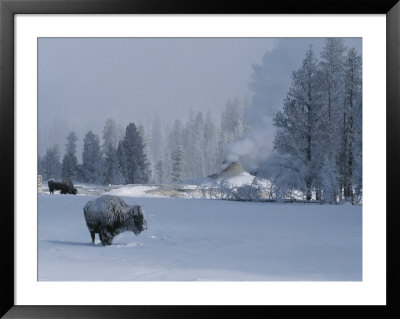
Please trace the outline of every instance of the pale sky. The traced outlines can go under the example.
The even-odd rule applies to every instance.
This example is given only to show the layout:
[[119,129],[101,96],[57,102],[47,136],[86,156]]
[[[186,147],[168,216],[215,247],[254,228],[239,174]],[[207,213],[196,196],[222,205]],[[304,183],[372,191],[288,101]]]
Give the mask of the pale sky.
[[[279,65],[279,68],[271,67],[271,75],[278,83],[282,83],[283,91],[289,89],[291,72],[299,67],[308,46],[312,44],[318,57],[325,39],[314,38],[286,39],[270,38],[40,38],[38,60],[38,100],[39,154],[43,155],[47,147],[58,144],[63,155],[67,136],[70,131],[75,131],[78,136],[78,154],[84,135],[90,130],[100,136],[105,120],[110,116],[124,127],[131,122],[148,124],[157,112],[163,120],[187,117],[189,110],[206,112],[208,109],[218,117],[228,100],[236,98],[252,98],[252,92],[249,87],[253,64],[261,64],[264,55],[278,48],[284,53],[274,57],[273,65]],[[361,54],[361,39],[348,39],[344,44],[355,47]],[[271,98],[280,101],[282,93],[278,92],[276,97]]]

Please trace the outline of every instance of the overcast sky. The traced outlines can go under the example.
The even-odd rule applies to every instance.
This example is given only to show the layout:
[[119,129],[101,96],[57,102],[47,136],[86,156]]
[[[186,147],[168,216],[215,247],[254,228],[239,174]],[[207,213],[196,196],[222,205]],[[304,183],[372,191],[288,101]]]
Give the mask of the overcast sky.
[[[46,148],[58,143],[63,154],[67,136],[70,131],[75,131],[79,137],[78,152],[81,147],[84,134],[90,130],[100,135],[105,121],[110,116],[124,127],[130,122],[147,124],[157,112],[162,119],[186,118],[190,109],[194,111],[209,110],[218,116],[229,99],[248,97],[251,101],[252,93],[249,87],[252,71],[252,65],[261,63],[265,54],[279,48],[286,53],[273,57],[280,67],[271,71],[271,77],[278,79],[287,90],[290,83],[290,73],[299,67],[307,47],[312,43],[318,57],[325,39],[313,39],[229,38],[40,38],[38,60],[39,83],[38,92],[39,100],[38,121],[39,154],[43,155]],[[361,39],[347,39],[346,45],[355,47],[361,54]]]

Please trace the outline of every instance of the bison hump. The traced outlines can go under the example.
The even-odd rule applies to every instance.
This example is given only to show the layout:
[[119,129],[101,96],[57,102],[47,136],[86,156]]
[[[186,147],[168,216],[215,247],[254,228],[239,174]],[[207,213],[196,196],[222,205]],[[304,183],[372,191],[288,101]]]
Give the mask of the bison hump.
[[102,215],[107,221],[118,220],[124,219],[123,216],[128,209],[128,205],[120,198],[117,196],[105,195],[90,201],[84,206],[85,215],[91,215],[93,216],[98,215]]

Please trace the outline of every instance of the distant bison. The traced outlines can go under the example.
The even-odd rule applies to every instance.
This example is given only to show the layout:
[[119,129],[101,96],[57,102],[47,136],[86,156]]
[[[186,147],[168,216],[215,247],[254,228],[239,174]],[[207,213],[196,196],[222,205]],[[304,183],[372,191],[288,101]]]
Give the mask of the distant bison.
[[57,181],[49,180],[48,183],[49,190],[50,194],[54,194],[54,190],[60,190],[61,194],[77,194],[77,190],[70,179],[63,179],[61,182]]
[[147,228],[147,224],[143,214],[142,208],[138,205],[127,205],[120,197],[108,195],[104,195],[96,199],[87,202],[83,209],[87,226],[91,235],[92,241],[94,244],[95,237],[95,233],[99,233],[100,240],[103,245],[111,245],[113,238],[120,233],[127,231],[133,231],[137,235]]

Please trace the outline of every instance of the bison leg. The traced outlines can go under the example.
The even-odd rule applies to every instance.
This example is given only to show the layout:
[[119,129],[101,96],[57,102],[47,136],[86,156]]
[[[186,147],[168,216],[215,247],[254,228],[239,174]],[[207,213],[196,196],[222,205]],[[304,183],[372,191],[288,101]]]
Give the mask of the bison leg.
[[92,243],[96,242],[95,241],[95,232],[94,231],[90,231],[91,237],[92,239]]
[[111,245],[113,237],[106,231],[100,231],[99,234],[100,240],[103,246],[104,245]]
[[113,237],[109,236],[108,235],[105,239],[105,245],[111,245],[112,243]]
[[99,232],[99,237],[102,244],[104,245],[104,240],[103,233],[101,232]]

